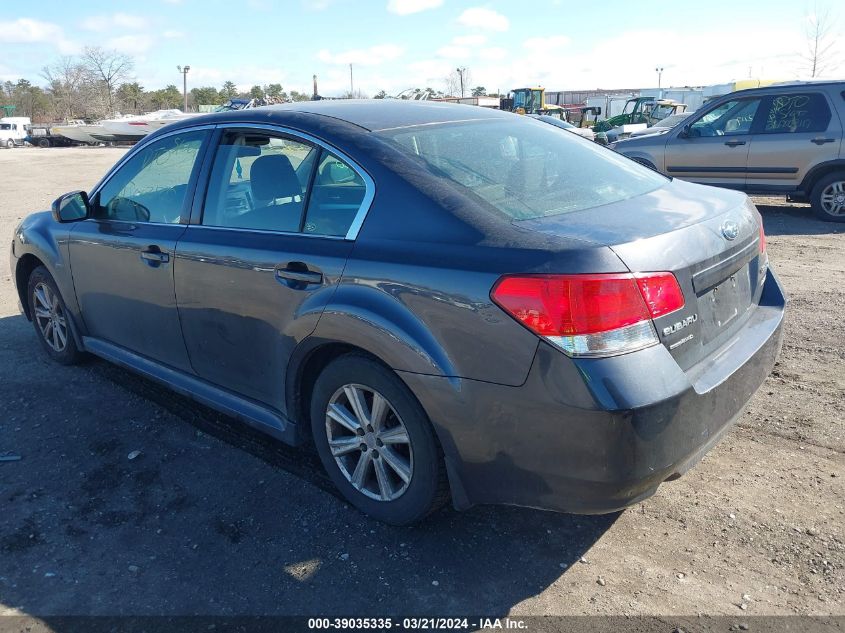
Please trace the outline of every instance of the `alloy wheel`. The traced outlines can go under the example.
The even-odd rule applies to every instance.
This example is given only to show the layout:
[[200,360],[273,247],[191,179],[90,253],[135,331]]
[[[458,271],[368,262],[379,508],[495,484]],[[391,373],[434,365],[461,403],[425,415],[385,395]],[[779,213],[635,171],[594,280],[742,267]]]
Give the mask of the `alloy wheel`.
[[68,335],[67,322],[60,302],[55,292],[46,283],[40,282],[35,287],[33,293],[34,316],[44,340],[50,348],[59,353],[66,349]]
[[824,212],[832,216],[841,216],[845,215],[845,181],[836,181],[831,183],[822,191],[820,199],[820,204]]
[[380,501],[392,501],[399,498],[409,487],[413,472],[413,452],[408,431],[400,417],[385,397],[374,389],[358,384],[346,384],[337,390],[329,401],[326,412],[325,427],[330,451],[340,471],[355,489],[370,498]]

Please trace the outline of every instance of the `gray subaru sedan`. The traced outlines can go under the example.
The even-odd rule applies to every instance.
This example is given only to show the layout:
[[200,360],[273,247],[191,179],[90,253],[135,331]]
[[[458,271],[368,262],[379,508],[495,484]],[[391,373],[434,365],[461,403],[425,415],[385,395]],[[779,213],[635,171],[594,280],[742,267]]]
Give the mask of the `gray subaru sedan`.
[[87,352],[119,364],[306,450],[315,450],[332,480],[350,503],[383,522],[416,523],[449,500],[460,510],[476,504],[511,504],[580,513],[606,513],[634,504],[689,469],[723,436],[773,367],[780,348],[785,296],[768,262],[761,216],[745,194],[670,179],[565,131],[519,115],[459,105],[374,100],[313,102],[201,116],[165,127],[137,144],[88,192],[70,192],[22,222],[13,236],[11,266],[22,305],[46,354],[63,365],[79,362]]

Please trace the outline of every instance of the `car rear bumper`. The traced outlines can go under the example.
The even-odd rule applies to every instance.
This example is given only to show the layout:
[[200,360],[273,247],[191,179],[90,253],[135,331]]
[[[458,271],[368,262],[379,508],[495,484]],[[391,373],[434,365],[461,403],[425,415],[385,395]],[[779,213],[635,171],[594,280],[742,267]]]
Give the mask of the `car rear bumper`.
[[765,282],[760,303],[734,337],[708,358],[684,373],[662,345],[613,358],[573,360],[545,343],[540,346],[525,384],[517,387],[399,372],[423,404],[435,426],[446,457],[455,505],[459,508],[488,503],[526,506],[576,513],[604,513],[621,509],[653,494],[661,483],[685,473],[726,433],[773,368],[780,349],[786,299],[777,278],[770,272]]

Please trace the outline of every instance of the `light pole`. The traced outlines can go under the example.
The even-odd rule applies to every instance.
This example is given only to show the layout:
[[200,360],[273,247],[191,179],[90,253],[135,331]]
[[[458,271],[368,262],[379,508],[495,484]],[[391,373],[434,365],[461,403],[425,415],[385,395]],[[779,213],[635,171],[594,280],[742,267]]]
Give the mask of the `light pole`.
[[349,64],[350,74],[350,98],[354,98],[354,91],[353,72],[353,68],[352,63]]
[[184,108],[184,112],[188,112],[188,105],[187,82],[187,74],[190,70],[190,66],[186,64],[183,68],[181,65],[177,65],[177,69],[183,76],[183,88]]
[[661,87],[662,73],[664,70],[664,68],[659,66],[655,68],[655,72],[659,73],[658,74],[658,88],[660,89]]
[[459,74],[461,94],[461,98],[463,98],[465,94],[464,83],[464,74],[466,71],[466,67],[460,67],[455,70]]

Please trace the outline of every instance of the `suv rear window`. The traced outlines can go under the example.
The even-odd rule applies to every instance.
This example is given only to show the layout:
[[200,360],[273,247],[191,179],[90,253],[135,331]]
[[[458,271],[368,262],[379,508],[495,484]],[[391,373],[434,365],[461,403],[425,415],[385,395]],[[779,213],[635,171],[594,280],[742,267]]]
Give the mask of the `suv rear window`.
[[760,132],[765,134],[802,133],[822,132],[826,130],[831,118],[831,112],[824,96],[817,93],[807,94],[790,94],[770,96],[765,98],[762,105],[762,124]]
[[381,136],[390,140],[404,152],[420,159],[429,172],[470,191],[512,219],[524,220],[578,211],[634,197],[657,189],[667,182],[666,178],[612,151],[580,138],[571,132],[527,118],[513,117],[513,120],[462,122],[420,126],[380,132]]

